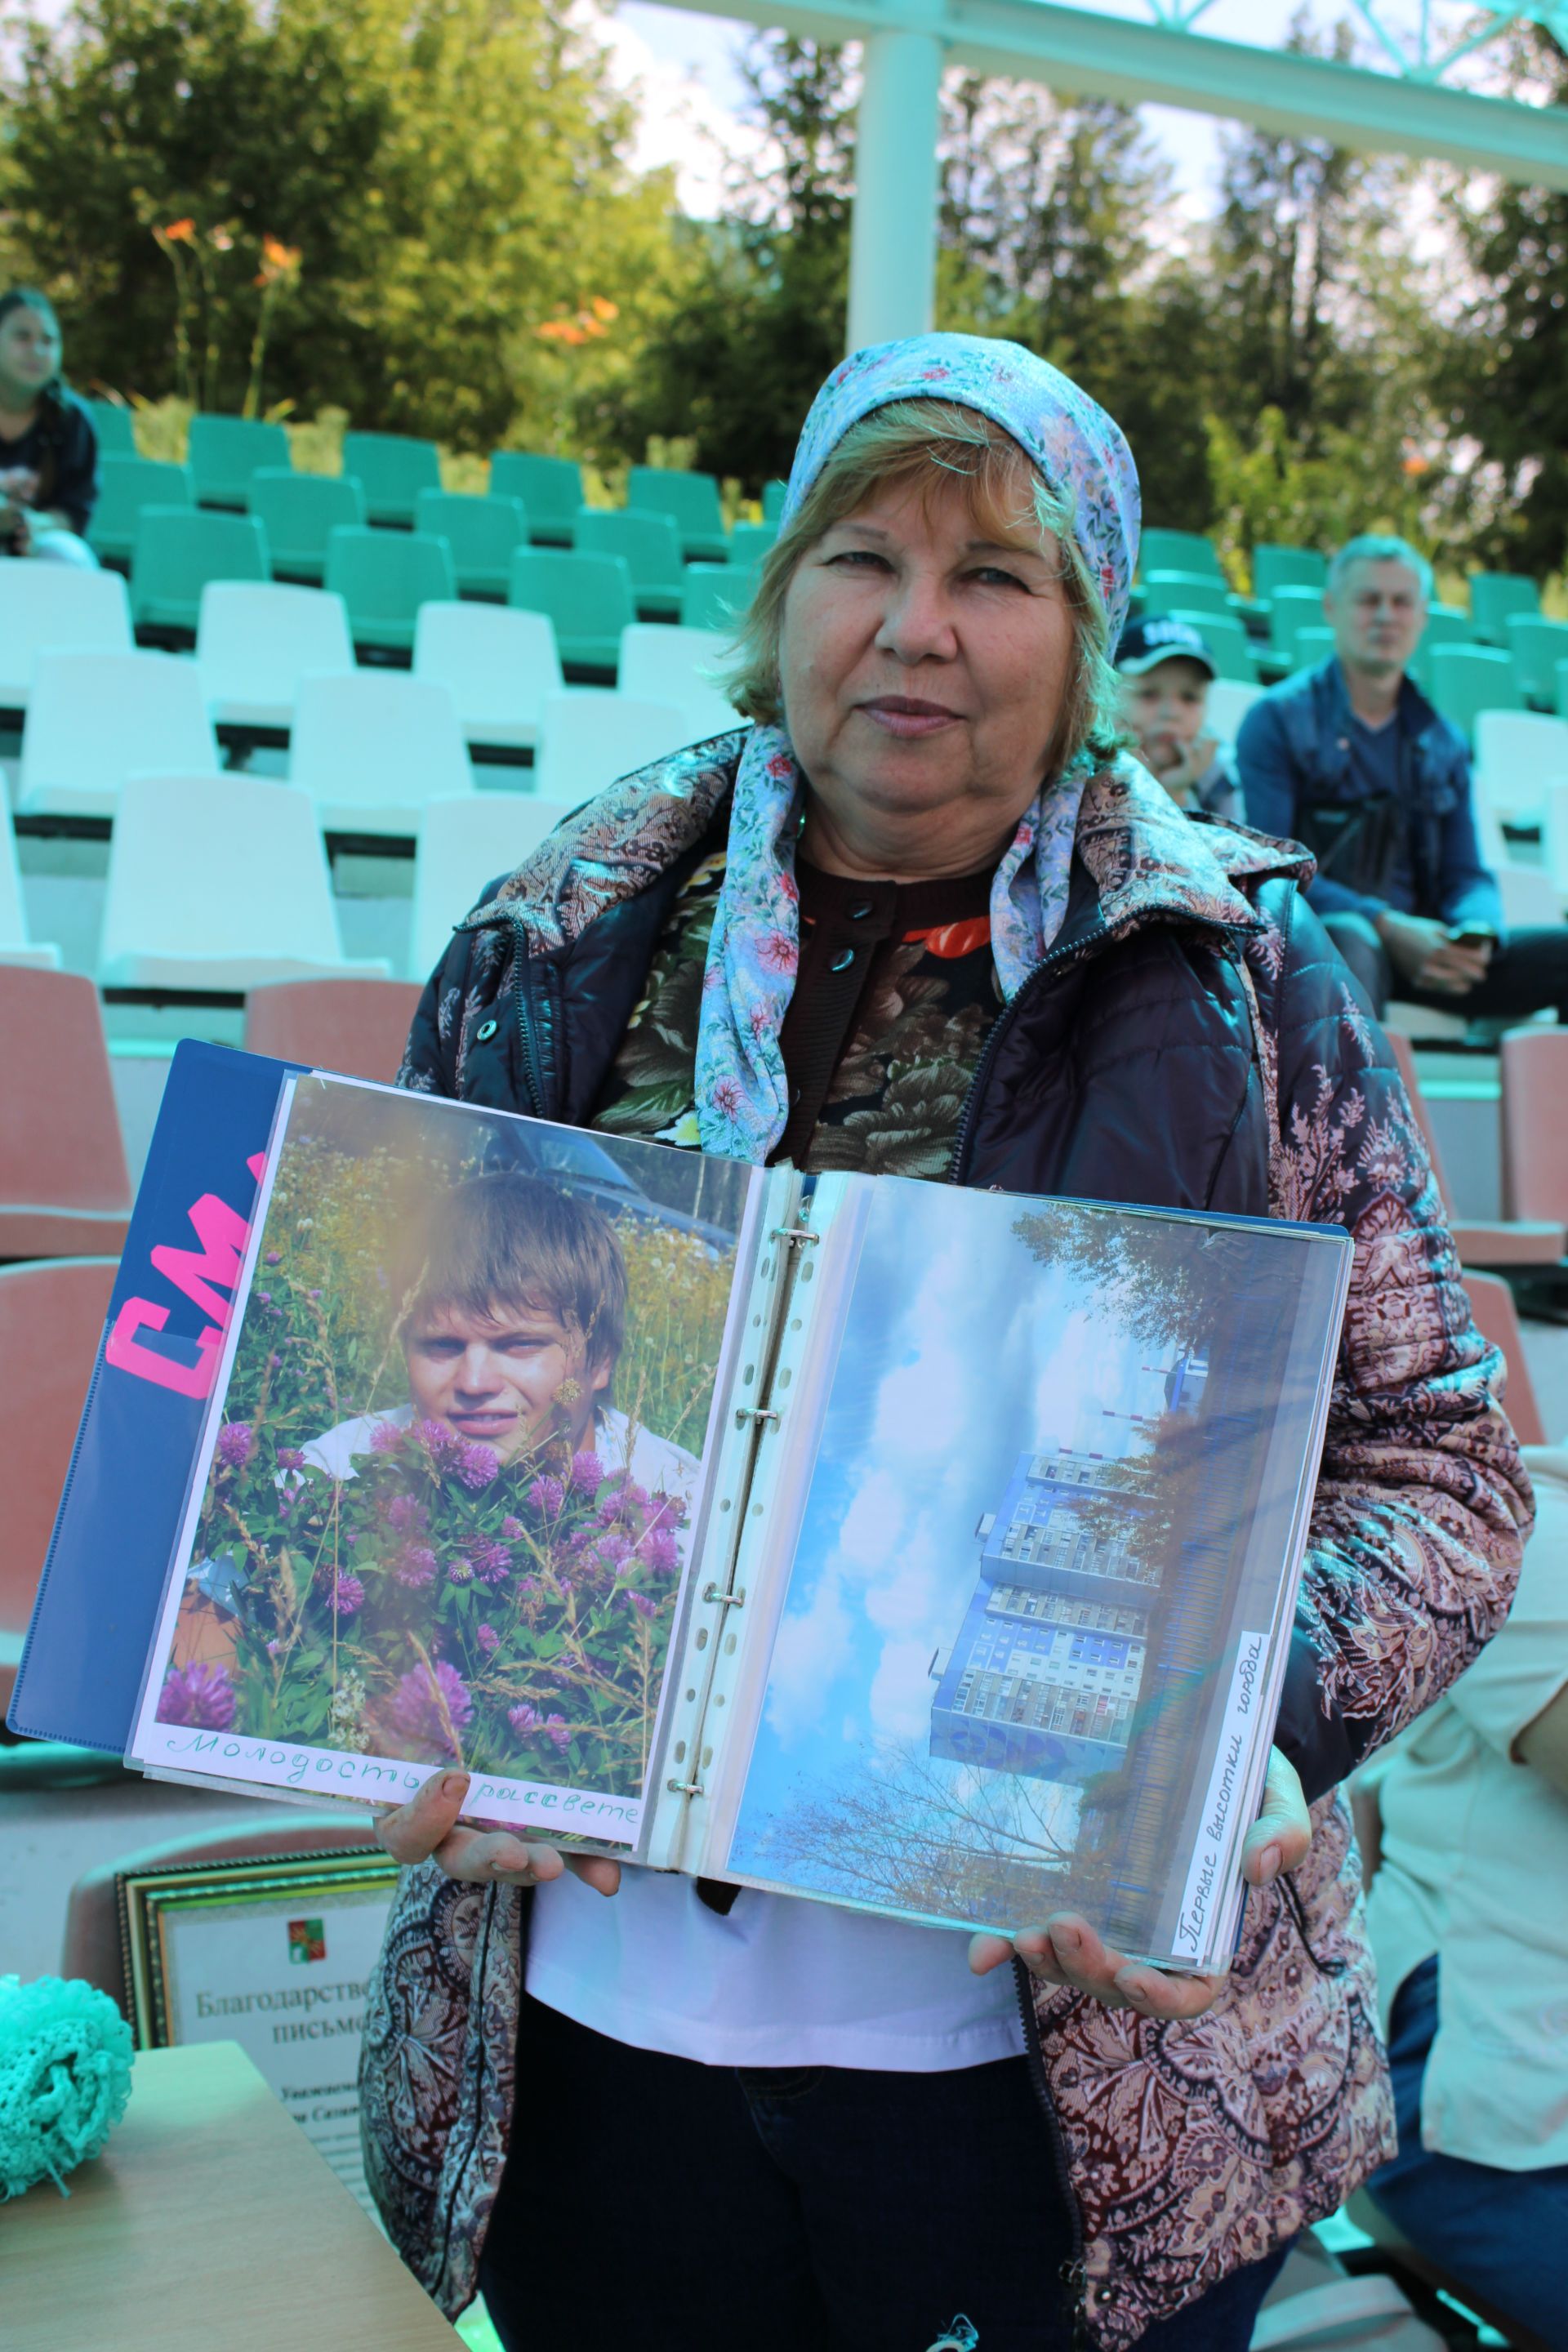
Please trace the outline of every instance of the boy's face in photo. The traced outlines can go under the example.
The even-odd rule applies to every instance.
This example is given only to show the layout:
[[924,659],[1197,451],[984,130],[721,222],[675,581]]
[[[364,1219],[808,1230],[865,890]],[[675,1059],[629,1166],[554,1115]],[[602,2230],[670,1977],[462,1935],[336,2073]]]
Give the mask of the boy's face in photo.
[[567,1435],[575,1450],[588,1434],[597,1400],[608,1385],[613,1366],[603,1357],[590,1359],[582,1333],[567,1328],[551,1309],[517,1302],[497,1302],[485,1316],[454,1304],[416,1307],[403,1336],[411,1399],[418,1416],[437,1420],[467,1439],[490,1445],[505,1465],[552,1433]]
[[1187,758],[1205,724],[1209,678],[1200,663],[1180,656],[1163,661],[1141,676],[1123,679],[1123,696],[1127,721],[1137,739],[1141,755],[1157,777],[1179,766]]

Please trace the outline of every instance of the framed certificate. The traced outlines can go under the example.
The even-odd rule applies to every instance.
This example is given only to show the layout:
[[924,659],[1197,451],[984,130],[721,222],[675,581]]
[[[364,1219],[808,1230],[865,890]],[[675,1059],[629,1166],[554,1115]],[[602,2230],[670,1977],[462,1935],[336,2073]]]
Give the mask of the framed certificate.
[[368,1984],[395,1885],[398,1865],[388,1855],[359,1848],[172,1866],[121,1874],[117,1880],[127,2011],[139,2048],[155,2048],[218,2040],[237,2041],[300,2127],[373,2218],[360,2150],[357,2077]]

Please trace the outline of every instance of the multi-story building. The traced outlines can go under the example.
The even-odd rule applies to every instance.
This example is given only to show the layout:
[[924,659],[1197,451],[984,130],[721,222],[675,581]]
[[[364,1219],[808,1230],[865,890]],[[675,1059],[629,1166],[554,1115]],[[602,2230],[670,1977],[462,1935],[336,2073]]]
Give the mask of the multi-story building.
[[[983,1517],[976,1531],[981,1549],[977,1586],[954,1644],[932,1659],[931,1755],[1044,1779],[1077,1783],[1120,1767],[1144,1667],[1149,1606],[1159,1583],[1159,1568],[1141,1550],[1140,1533],[1150,1508],[1148,1467],[1060,1448],[1020,1456],[996,1512]],[[1203,1381],[1190,1379],[1184,1409],[1194,1411]]]

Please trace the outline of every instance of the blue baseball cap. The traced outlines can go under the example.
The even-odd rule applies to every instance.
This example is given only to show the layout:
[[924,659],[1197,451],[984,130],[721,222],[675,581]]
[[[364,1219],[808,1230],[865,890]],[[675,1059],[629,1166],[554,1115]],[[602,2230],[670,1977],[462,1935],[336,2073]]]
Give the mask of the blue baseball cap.
[[1218,677],[1217,666],[1200,631],[1190,622],[1169,615],[1133,621],[1123,632],[1116,649],[1115,667],[1121,674],[1140,677],[1166,660],[1180,657],[1196,661],[1213,680]]

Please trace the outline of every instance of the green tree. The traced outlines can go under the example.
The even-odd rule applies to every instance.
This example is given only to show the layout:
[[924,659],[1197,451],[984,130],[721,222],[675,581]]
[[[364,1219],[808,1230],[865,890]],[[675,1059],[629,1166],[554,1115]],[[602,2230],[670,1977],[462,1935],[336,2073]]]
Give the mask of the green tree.
[[[672,194],[666,179],[637,180],[619,161],[631,125],[627,107],[608,88],[601,52],[540,0],[79,0],[59,21],[25,20],[17,79],[6,100],[3,194],[19,257],[60,299],[77,376],[155,395],[174,386],[177,259],[195,279],[189,310],[216,354],[202,395],[237,407],[262,291],[255,283],[264,236],[300,249],[300,278],[276,322],[267,390],[303,409],[332,402],[363,425],[436,433],[457,446],[483,447],[512,432],[548,441],[564,437],[658,319],[668,279]],[[151,233],[189,220],[194,231],[172,254]]]
[[637,388],[628,390],[616,422],[619,439],[634,452],[651,436],[690,436],[700,467],[742,478],[754,490],[766,478],[786,473],[805,413],[820,383],[843,353],[854,111],[841,48],[770,33],[752,39],[742,62],[749,120],[766,133],[768,162],[735,165],[724,215],[717,223],[688,223],[680,240],[689,276]]
[[1206,335],[1205,291],[1182,259],[1155,255],[1167,218],[1169,175],[1134,111],[1103,101],[1063,106],[1037,89],[965,76],[950,82],[944,95],[939,316],[943,326],[1009,336],[1049,359],[1106,406],[1126,431],[1138,462],[1150,516],[1171,527],[1204,529],[1214,511],[1203,407],[1192,393]]

